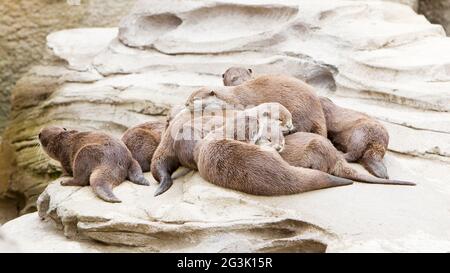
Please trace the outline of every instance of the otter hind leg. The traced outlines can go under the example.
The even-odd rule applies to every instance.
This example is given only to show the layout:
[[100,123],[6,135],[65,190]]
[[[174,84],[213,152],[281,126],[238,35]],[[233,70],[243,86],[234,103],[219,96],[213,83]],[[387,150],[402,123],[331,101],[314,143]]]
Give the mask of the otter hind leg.
[[[66,186],[85,186],[89,185],[89,179],[91,172],[91,162],[93,161],[88,159],[92,156],[90,150],[93,148],[89,148],[82,148],[76,155],[73,162],[73,178],[61,181],[61,185]],[[66,176],[70,176],[67,172],[62,173]]]
[[139,185],[149,186],[150,184],[148,180],[144,177],[142,170],[139,164],[136,160],[132,159],[131,165],[130,166],[128,170],[128,179],[132,182]]
[[108,170],[103,170],[102,168],[98,168],[93,171],[90,177],[90,184],[94,192],[98,197],[107,202],[115,203],[119,203],[122,201],[116,197],[112,191],[113,185],[116,179],[114,179]]
[[59,183],[63,186],[85,186],[89,184],[89,182],[88,181],[84,181],[81,179],[70,178],[62,181]]

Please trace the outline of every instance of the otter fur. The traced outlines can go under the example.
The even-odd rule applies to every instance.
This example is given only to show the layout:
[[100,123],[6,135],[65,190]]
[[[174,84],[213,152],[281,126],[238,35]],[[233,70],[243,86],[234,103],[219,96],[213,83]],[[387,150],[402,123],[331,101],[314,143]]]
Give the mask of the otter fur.
[[270,102],[275,102],[279,103],[285,107],[291,112],[293,119],[293,124],[297,131],[310,132],[325,136],[327,135],[327,131],[325,117],[318,97],[311,86],[302,81],[292,77],[280,75],[263,75],[250,80],[236,86],[226,87],[205,87],[193,92],[188,98],[186,102],[186,106],[193,111],[210,106],[223,107],[224,104],[243,107]]
[[[196,170],[197,166],[192,154],[197,140],[200,139],[210,131],[223,126],[225,121],[240,115],[257,115],[259,119],[265,119],[267,118],[279,123],[283,132],[289,132],[293,130],[292,117],[289,111],[284,107],[277,103],[266,103],[244,111],[229,111],[223,115],[214,116],[207,113],[200,112],[192,112],[187,108],[179,112],[173,119],[163,134],[161,141],[156,150],[153,156],[151,164],[151,171],[156,181],[160,182],[160,185],[155,193],[155,196],[161,194],[169,189],[173,183],[173,179],[171,176],[176,169],[181,166]],[[183,134],[191,135],[195,133],[198,138],[194,139],[190,138],[186,139]],[[269,111],[267,114],[267,110],[278,109],[278,115]],[[207,123],[210,126],[202,126]],[[193,129],[191,125],[195,125]]]
[[[291,166],[274,150],[262,145],[260,146],[244,142],[231,139],[222,139],[214,130],[197,143],[194,155],[198,166],[199,174],[206,180],[216,185],[254,195],[271,196],[275,196],[300,193],[315,190],[338,186],[351,185],[353,181],[335,176],[316,170]],[[263,135],[262,132],[257,135]]]
[[65,186],[81,186],[90,185],[97,196],[107,202],[121,202],[113,193],[112,188],[120,184],[128,178],[132,182],[141,185],[149,185],[143,174],[138,162],[132,158],[131,152],[127,148],[120,140],[106,134],[98,132],[81,132],[54,126],[42,128],[38,137],[44,151],[52,158],[60,162],[63,170],[63,176],[73,176],[73,178],[60,182]]
[[150,171],[150,167],[151,159],[155,151],[161,140],[161,136],[166,126],[166,123],[157,121],[151,121],[133,127],[128,129],[122,136],[122,140],[127,147],[130,151],[134,159],[137,160],[143,172],[147,172]]
[[252,70],[250,69],[245,68],[241,67],[231,67],[226,70],[224,74],[222,74],[223,82],[224,86],[236,86],[241,84],[251,79],[252,77]]
[[366,183],[382,184],[405,185],[415,185],[415,183],[411,182],[384,179],[367,175],[360,174],[349,165],[340,153],[329,140],[321,136],[315,134],[300,132],[298,132],[285,137],[285,148],[280,154],[283,159],[291,165],[294,166],[314,169],[328,173],[340,177]]
[[328,133],[328,137],[339,150],[345,153],[344,158],[349,162],[359,162],[372,174],[377,177],[389,179],[387,169],[383,162],[383,158],[387,150],[389,139],[389,135],[385,127],[375,119],[363,113],[337,106],[329,99],[325,97],[319,97],[326,117]]

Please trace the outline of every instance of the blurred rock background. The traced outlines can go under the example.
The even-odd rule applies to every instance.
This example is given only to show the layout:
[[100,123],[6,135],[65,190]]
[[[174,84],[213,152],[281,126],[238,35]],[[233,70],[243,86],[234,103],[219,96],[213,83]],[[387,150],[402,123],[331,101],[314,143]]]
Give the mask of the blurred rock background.
[[[46,53],[46,36],[52,32],[63,29],[83,27],[100,27],[117,26],[121,18],[128,13],[135,0],[106,1],[96,0],[81,0],[77,6],[77,0],[0,0],[0,6],[0,124],[0,133],[4,130],[10,109],[10,94],[16,82],[34,65],[44,62],[43,57]],[[13,217],[12,209],[15,205],[7,200],[0,200],[0,224]],[[4,167],[0,162],[0,172]]]
[[97,27],[117,26],[121,18],[129,12],[134,0],[109,1],[93,0],[80,0],[80,5],[74,5],[75,0],[0,0],[0,7],[0,120],[0,131],[4,128],[6,117],[9,112],[9,98],[11,90],[18,79],[33,65],[41,61],[44,53],[46,36],[50,33],[58,30],[79,27]]

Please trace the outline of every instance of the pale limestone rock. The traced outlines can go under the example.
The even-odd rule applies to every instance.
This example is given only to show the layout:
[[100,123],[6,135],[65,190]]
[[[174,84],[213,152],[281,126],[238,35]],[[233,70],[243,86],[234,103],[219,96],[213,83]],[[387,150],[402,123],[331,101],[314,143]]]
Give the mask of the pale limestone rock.
[[[294,211],[270,207],[254,200],[252,196],[219,188],[202,180],[198,175],[189,174],[183,179],[179,179],[168,193],[156,198],[153,194],[157,186],[155,181],[150,187],[138,186],[127,181],[114,189],[115,193],[123,202],[119,204],[106,203],[96,197],[92,192],[90,187],[63,187],[58,180],[48,186],[38,201],[39,216],[44,219],[52,219],[68,238],[79,240],[90,239],[108,244],[142,247],[150,251],[173,252],[177,251],[186,252],[198,251],[203,252],[293,251],[320,252],[325,251],[327,242],[333,238],[332,234],[316,226],[303,221]],[[149,174],[148,179],[154,181]]]
[[70,5],[67,0],[54,1],[28,0],[10,1],[0,1],[0,55],[0,108],[0,132],[4,129],[10,109],[10,94],[16,82],[33,66],[42,62],[42,57],[46,55],[45,44],[46,36],[52,32],[64,29],[79,27],[104,27],[117,26],[121,18],[129,12],[135,0],[108,1],[98,0],[81,0],[79,5]]
[[[445,251],[450,239],[449,228],[450,191],[448,177],[450,170],[450,60],[447,56],[450,44],[441,27],[430,23],[407,6],[381,1],[248,1],[233,0],[229,1],[155,1],[139,1],[131,14],[124,19],[119,27],[118,38],[114,38],[115,29],[78,29],[61,31],[49,37],[49,46],[63,62],[56,60],[48,65],[33,68],[17,85],[12,95],[12,115],[0,149],[0,170],[0,191],[22,194],[26,205],[22,212],[32,211],[35,200],[49,182],[59,175],[59,165],[40,152],[35,137],[41,126],[53,124],[84,130],[102,130],[118,136],[128,127],[149,120],[162,120],[169,107],[181,103],[196,87],[222,85],[221,75],[228,67],[237,65],[252,68],[256,74],[283,73],[302,79],[315,86],[319,94],[329,96],[339,105],[367,113],[381,120],[390,133],[389,154],[384,158],[391,177],[418,182],[418,187],[401,187],[361,184],[291,196],[267,198],[250,196],[217,188],[196,177],[178,181],[170,191],[159,199],[152,198],[154,187],[144,188],[126,183],[116,189],[117,195],[127,200],[122,204],[112,205],[97,200],[88,189],[63,188],[53,182],[41,197],[41,215],[52,219],[72,241],[91,239],[109,243],[140,245],[126,251],[232,251],[305,250],[304,245],[284,237],[277,241],[271,236],[258,237],[258,244],[248,244],[247,239],[242,234],[242,227],[256,224],[254,216],[271,218],[263,226],[285,227],[286,211],[294,210],[295,219],[317,228],[311,234],[294,225],[295,238],[304,240],[308,235],[321,237],[320,244],[312,244],[328,251],[415,251],[426,250]],[[189,234],[191,228],[200,232],[192,237],[197,247],[188,242],[179,247],[169,238],[167,247],[152,237],[154,230],[162,230],[166,234]],[[233,235],[221,241],[219,233],[228,228]],[[7,224],[10,231],[26,222],[19,220]],[[223,226],[231,219],[240,219],[236,225]],[[177,231],[167,229],[167,222],[175,223]],[[204,232],[214,219],[213,233]],[[323,229],[334,235],[329,238],[323,237]],[[245,223],[235,211],[249,217]],[[293,247],[281,248],[287,240]],[[90,40],[76,41],[85,35]],[[230,241],[230,246],[218,243]],[[257,10],[254,17],[247,15]],[[235,25],[226,25],[232,19]],[[272,211],[281,212],[273,217]]]
[[[349,186],[279,197],[258,197],[217,187],[203,180],[195,173],[176,180],[172,188],[161,197],[152,197],[157,185],[148,173],[147,177],[153,184],[147,187],[125,182],[114,189],[115,194],[124,201],[118,205],[101,201],[93,194],[90,187],[60,187],[61,178],[50,184],[40,197],[38,203],[40,217],[45,220],[42,224],[35,216],[24,216],[5,224],[1,230],[5,235],[16,239],[24,252],[38,250],[63,252],[72,251],[116,251],[122,247],[122,251],[177,252],[264,252],[268,251],[287,252],[320,251],[335,252],[423,252],[427,251],[448,252],[450,245],[450,217],[448,217],[450,186],[443,178],[450,170],[450,165],[437,165],[431,160],[416,158],[389,153],[385,161],[391,168],[391,177],[407,179],[418,183],[417,187],[374,185],[358,183]],[[57,248],[51,249],[47,241],[32,239],[31,234],[55,239]],[[96,240],[118,248],[97,248]],[[50,220],[58,229],[52,229],[47,225]],[[365,172],[360,166],[353,164],[359,171]]]
[[[3,233],[0,232],[0,253],[12,253],[19,252],[19,248],[17,246],[16,242],[12,241],[11,239],[6,237]],[[1,225],[0,227],[1,229]]]

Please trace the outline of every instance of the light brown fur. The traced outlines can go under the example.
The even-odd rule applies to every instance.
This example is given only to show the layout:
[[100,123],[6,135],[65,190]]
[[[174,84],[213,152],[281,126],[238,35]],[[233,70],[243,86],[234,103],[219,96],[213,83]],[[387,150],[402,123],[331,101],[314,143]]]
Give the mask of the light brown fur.
[[389,135],[385,127],[375,119],[363,113],[337,106],[329,99],[321,96],[320,99],[326,118],[328,133],[328,137],[338,149],[345,153],[344,158],[349,162],[359,162],[372,174],[378,177],[388,179],[388,175],[387,170],[383,162],[383,158],[387,150],[389,139]]
[[236,86],[241,84],[251,79],[252,77],[252,70],[250,69],[245,68],[241,67],[229,67],[222,76],[223,80],[223,84],[226,86]]
[[329,140],[321,136],[315,134],[299,132],[285,137],[285,148],[280,154],[283,159],[291,165],[294,166],[314,169],[345,178],[361,182],[379,184],[410,185],[416,185],[411,182],[384,179],[361,174],[359,173],[350,166]]
[[63,170],[63,176],[73,176],[73,178],[60,183],[66,186],[85,186],[90,184],[95,194],[100,198],[108,202],[122,202],[112,193],[112,188],[120,184],[128,178],[130,181],[140,185],[149,185],[149,183],[144,177],[141,169],[137,161],[133,159],[131,153],[123,143],[119,140],[106,134],[97,132],[80,132],[73,130],[68,131],[63,128],[51,126],[42,129],[39,135],[39,140],[45,152],[52,158],[60,162]]
[[277,102],[284,106],[291,112],[293,119],[293,123],[297,131],[310,132],[326,136],[327,134],[325,117],[319,100],[312,87],[302,81],[292,77],[277,75],[260,76],[236,86],[230,87],[226,87],[202,88],[192,93],[188,98],[185,105],[193,111],[196,107],[196,103],[201,102],[203,107],[216,104],[223,103],[239,106],[257,105],[268,102]]
[[143,172],[147,172],[151,170],[150,169],[151,159],[155,151],[161,140],[161,136],[166,126],[166,123],[157,121],[154,121],[141,124],[128,129],[122,136],[122,140],[127,147],[130,151],[134,159],[137,160]]
[[[153,156],[151,164],[151,171],[154,177],[160,184],[155,195],[161,194],[169,189],[173,183],[171,176],[176,169],[181,166],[187,167],[196,170],[197,166],[193,158],[193,150],[197,140],[187,140],[182,137],[183,132],[181,131],[184,127],[189,134],[197,133],[202,137],[212,130],[224,125],[223,122],[230,118],[236,118],[240,112],[243,116],[256,114],[252,108],[242,112],[238,111],[227,112],[226,114],[231,116],[212,116],[204,115],[194,118],[194,114],[186,109],[182,111],[172,120],[162,136],[161,142],[158,146]],[[279,119],[280,126],[289,130],[292,124],[292,117],[287,109],[279,105],[280,114]],[[199,127],[195,125],[199,121],[205,124],[210,121],[214,126]],[[275,117],[268,113],[268,118],[271,119]],[[254,107],[265,109],[265,105]],[[194,124],[194,128],[190,127]]]
[[299,193],[332,187],[348,185],[354,183],[350,180],[337,177],[315,170],[291,166],[285,161],[281,157],[275,150],[235,140],[218,138],[215,137],[215,132],[211,132],[202,140],[198,142],[195,151],[195,159],[198,166],[199,174],[206,180],[216,185],[250,194],[268,196],[275,196]]

